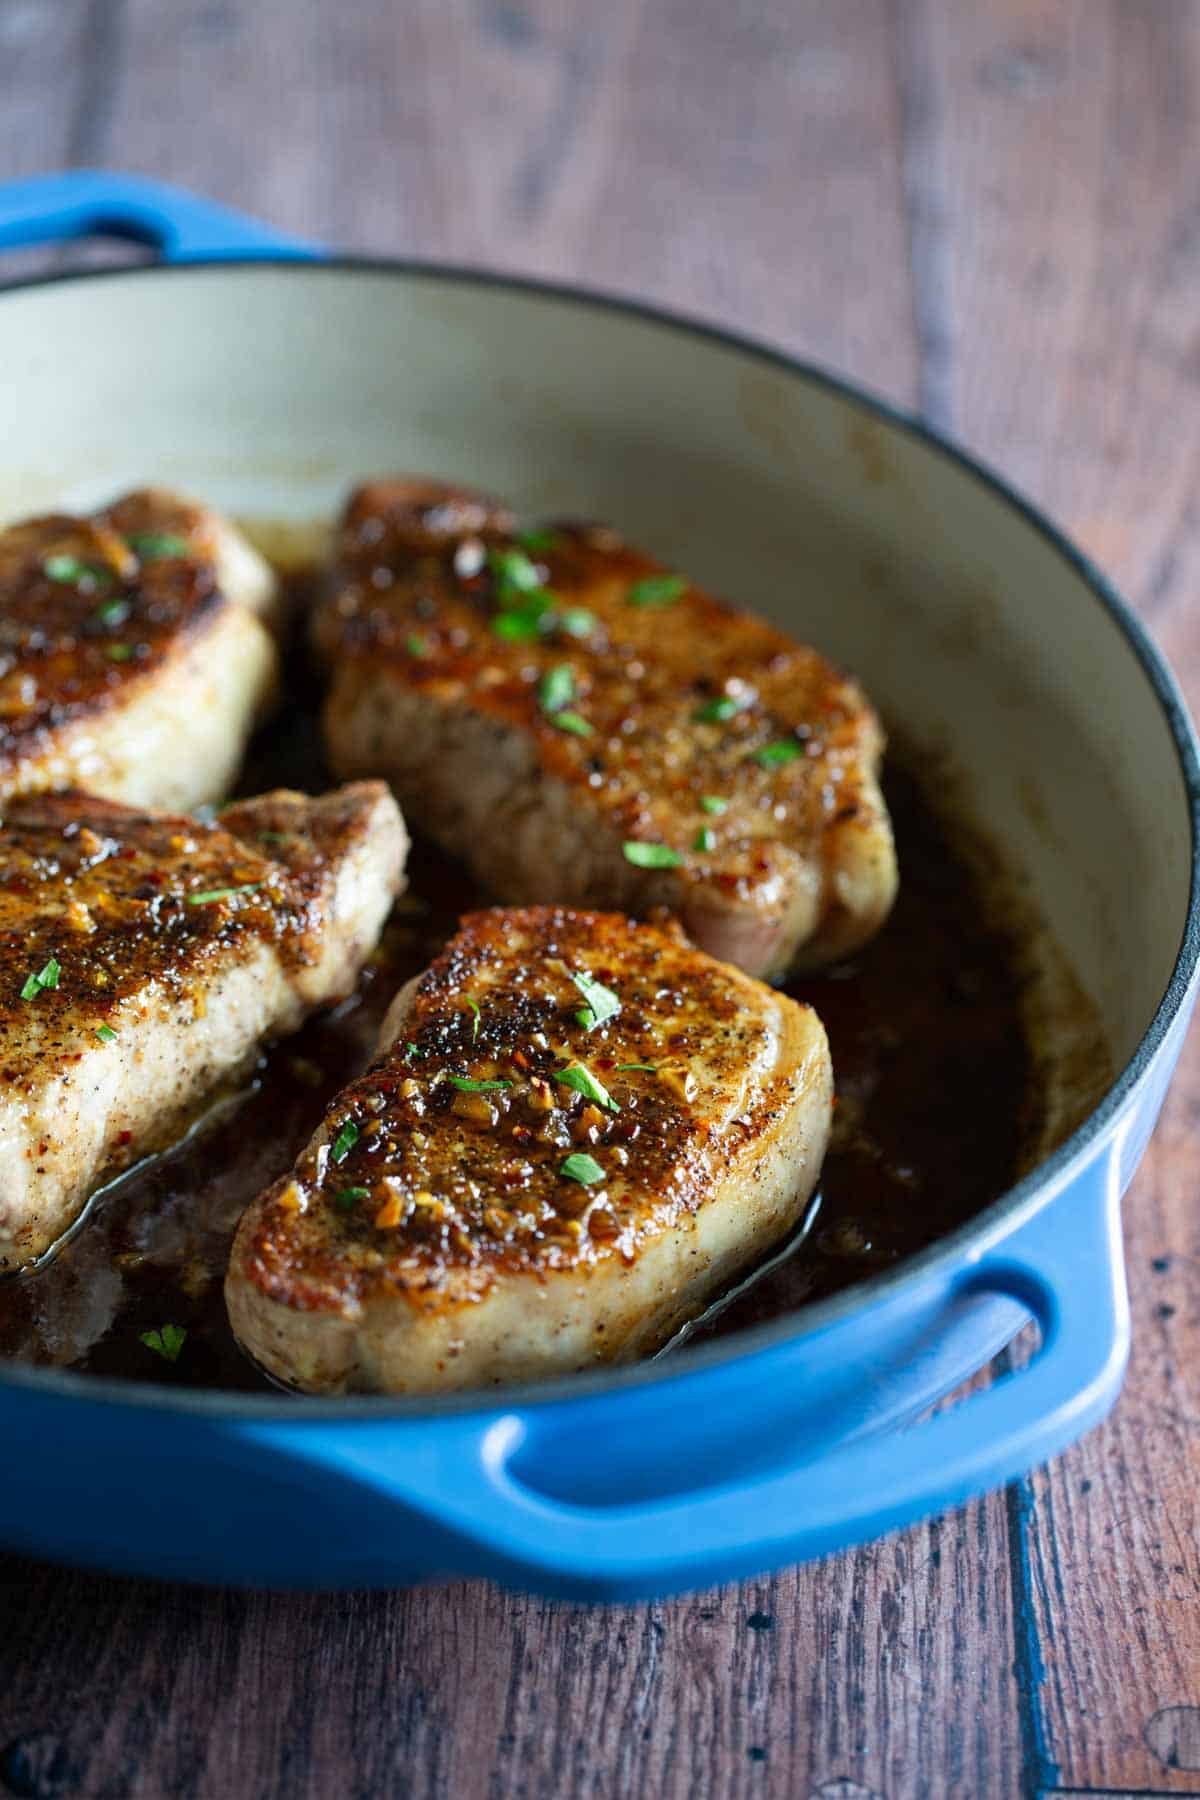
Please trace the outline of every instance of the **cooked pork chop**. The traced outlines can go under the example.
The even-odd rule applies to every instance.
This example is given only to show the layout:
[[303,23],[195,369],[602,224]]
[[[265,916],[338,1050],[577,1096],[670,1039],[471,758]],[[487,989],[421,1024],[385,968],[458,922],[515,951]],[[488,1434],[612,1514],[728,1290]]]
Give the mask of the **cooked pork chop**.
[[140,812],[77,793],[12,797],[0,828],[0,1269],[18,1267],[45,1252],[77,1218],[95,1188],[143,1155],[174,1140],[204,1102],[245,1071],[263,1037],[293,1030],[310,1010],[347,993],[372,948],[400,882],[407,843],[400,815],[384,784],[367,781],[315,799],[284,791],[235,804],[216,827],[171,814]]
[[248,1209],[236,1237],[225,1291],[235,1335],[271,1374],[308,1391],[428,1392],[534,1378],[645,1354],[798,1221],[817,1180],[831,1121],[831,1069],[824,1030],[813,1011],[691,948],[678,928],[635,923],[623,917],[537,907],[472,914],[430,969],[401,992],[388,1015],[376,1064],[340,1094],[296,1167]]
[[488,498],[416,479],[375,483],[357,490],[342,521],[333,593],[316,621],[317,644],[335,671],[324,717],[328,744],[339,773],[387,776],[413,822],[462,859],[503,900],[592,904],[640,912],[666,905],[703,949],[770,978],[844,957],[872,935],[889,911],[897,880],[891,829],[876,777],[884,743],[878,719],[855,683],[768,624],[712,598],[600,528],[568,525],[514,536],[512,515]]
[[280,659],[271,631],[278,600],[278,587],[267,565],[233,527],[212,512],[168,494],[146,491],[128,495],[91,519],[52,515],[13,525],[0,534],[0,796],[74,786],[132,805],[186,808],[227,793],[253,725],[275,693]]

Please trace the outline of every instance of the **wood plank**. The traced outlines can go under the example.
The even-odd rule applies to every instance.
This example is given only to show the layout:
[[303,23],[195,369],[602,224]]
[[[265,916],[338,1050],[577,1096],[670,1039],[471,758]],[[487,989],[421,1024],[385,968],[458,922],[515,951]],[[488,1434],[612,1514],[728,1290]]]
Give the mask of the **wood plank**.
[[0,1756],[55,1759],[75,1772],[74,1794],[160,1798],[185,1793],[323,1800],[332,1791],[365,1795],[402,1790],[414,1800],[627,1795],[666,1800],[806,1794],[841,1780],[891,1796],[1009,1795],[1018,1791],[1017,1742],[989,1732],[996,1705],[1009,1703],[1005,1538],[981,1506],[881,1547],[768,1581],[657,1606],[588,1609],[505,1595],[481,1583],[391,1596],[297,1597],[213,1594],[77,1575],[7,1559],[0,1594]]
[[[126,0],[123,67],[104,153],[110,162],[201,185],[217,197],[341,246],[484,264],[632,292],[741,326],[849,371],[897,399],[911,399],[916,386],[889,32],[881,0],[850,0],[836,8],[694,4],[593,6],[586,0],[540,0],[527,6],[423,0],[398,12],[386,7],[213,6],[210,0]],[[219,100],[220,129],[198,95]]]
[[[1144,8],[1086,4],[1047,9],[1030,0],[998,12],[967,8],[932,34],[944,138],[939,172],[946,222],[947,316],[955,339],[948,409],[956,432],[1016,475],[1115,575],[1159,633],[1194,701],[1200,696],[1200,630],[1192,597],[1200,566],[1194,495],[1200,452],[1194,324],[1200,304],[1200,250],[1190,186],[1179,174],[1194,159],[1196,103],[1200,95],[1200,13],[1184,4]],[[1042,1781],[1071,1789],[1195,1790],[1200,1754],[1179,1751],[1188,1713],[1163,1718],[1163,1708],[1200,1703],[1199,1419],[1200,1235],[1195,1212],[1200,1052],[1193,1041],[1125,1214],[1136,1344],[1126,1391],[1111,1422],[1036,1478],[1030,1515],[1030,1575],[1044,1663],[1033,1750]]]
[[[87,69],[101,51],[107,28],[99,7],[87,0],[62,0],[50,6],[37,0],[12,0],[0,8],[0,81],[4,98],[0,108],[0,181],[17,180],[73,164],[92,147],[93,122],[103,114],[106,89],[104,80],[89,82]],[[33,248],[0,256],[0,280],[28,277],[56,266],[59,254]]]
[[53,5],[41,5],[35,0],[16,0],[0,9],[0,60],[4,76],[4,104],[0,111],[0,180],[16,180],[69,164],[90,147],[91,123],[103,106],[103,93],[87,79],[87,57],[98,49],[98,36],[104,30],[99,10],[86,0],[63,0]]

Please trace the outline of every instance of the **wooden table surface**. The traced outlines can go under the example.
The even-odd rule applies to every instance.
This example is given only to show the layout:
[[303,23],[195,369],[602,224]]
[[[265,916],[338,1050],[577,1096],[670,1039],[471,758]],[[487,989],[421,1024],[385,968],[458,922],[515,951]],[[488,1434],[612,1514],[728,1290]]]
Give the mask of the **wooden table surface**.
[[[1197,702],[1200,694],[1200,5],[1171,0],[429,0],[0,0],[0,179],[70,164],[125,166],[176,179],[328,242],[580,279],[729,323],[836,368],[911,408],[1001,468],[1066,526],[1136,602]],[[336,1599],[193,1592],[0,1561],[0,1794],[126,1797],[650,1797],[654,1800],[1200,1793],[1200,1376],[1200,1042],[1193,1040],[1125,1212],[1136,1339],[1125,1395],[1107,1424],[1029,1481],[883,1543],[774,1578],[660,1605],[594,1610],[505,1595],[485,1585]]]

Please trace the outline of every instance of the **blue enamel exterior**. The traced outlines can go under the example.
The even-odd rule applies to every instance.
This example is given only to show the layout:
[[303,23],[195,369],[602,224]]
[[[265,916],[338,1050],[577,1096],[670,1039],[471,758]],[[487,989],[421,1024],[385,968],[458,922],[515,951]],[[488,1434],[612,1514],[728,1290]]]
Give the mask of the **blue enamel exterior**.
[[[1174,982],[1137,1057],[1093,1119],[1048,1165],[968,1228],[890,1277],[690,1360],[475,1402],[338,1404],[187,1394],[11,1368],[0,1374],[0,1543],[32,1554],[170,1578],[279,1587],[362,1587],[476,1573],[559,1596],[629,1599],[697,1587],[821,1554],[905,1524],[1010,1479],[1056,1452],[1105,1415],[1119,1391],[1130,1341],[1119,1204],[1159,1111],[1194,1004],[1198,931],[1196,882]],[[245,218],[152,181],[87,172],[0,187],[0,248],[106,231],[139,239],[176,261],[321,254]],[[1194,738],[1170,676],[1131,615],[1061,538],[1060,548],[1089,578],[1098,602],[1117,616],[1156,688],[1176,739],[1195,821],[1199,783]],[[1002,1347],[1030,1314],[1039,1323],[1042,1346],[1026,1366],[930,1418],[926,1410]],[[1009,494],[1043,533],[1052,529]]]
[[105,235],[143,243],[170,263],[264,257],[308,260],[323,254],[319,246],[290,237],[254,219],[164,183],[139,176],[84,170],[0,185],[0,250]]

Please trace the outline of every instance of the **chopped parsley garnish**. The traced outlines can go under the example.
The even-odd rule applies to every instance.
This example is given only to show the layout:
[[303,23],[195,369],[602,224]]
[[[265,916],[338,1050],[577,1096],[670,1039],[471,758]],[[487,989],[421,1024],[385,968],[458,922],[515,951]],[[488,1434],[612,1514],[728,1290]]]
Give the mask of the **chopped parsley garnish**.
[[335,1203],[340,1210],[349,1211],[356,1201],[368,1198],[371,1190],[365,1186],[350,1186],[340,1190],[335,1198]]
[[260,881],[217,889],[207,890],[187,896],[187,904],[194,906],[215,904],[240,894],[256,891],[263,885]]
[[504,610],[491,619],[491,627],[493,634],[506,641],[523,641],[538,638],[543,628],[543,622],[549,611],[548,601],[540,598],[530,604]]
[[560,729],[580,737],[587,737],[593,735],[594,728],[589,721],[576,711],[566,709],[552,714],[553,723]]
[[747,707],[750,703],[750,696],[742,694],[723,694],[704,703],[693,712],[692,719],[702,722],[719,722],[728,720]]
[[142,561],[163,557],[185,557],[191,555],[191,547],[185,539],[176,535],[156,533],[146,533],[133,536],[127,540],[137,556]]
[[585,608],[570,608],[555,617],[554,623],[555,628],[572,637],[579,638],[586,637],[596,626],[596,616]]
[[710,827],[705,826],[699,830],[694,840],[693,848],[700,852],[710,852],[714,849],[716,841],[716,835]]
[[728,799],[713,795],[703,795],[700,801],[701,810],[712,816],[719,816],[727,810],[730,803]]
[[586,1153],[576,1152],[568,1156],[560,1166],[559,1174],[588,1187],[604,1180],[604,1171],[595,1159]]
[[535,554],[552,550],[561,543],[560,534],[546,529],[530,529],[514,533],[514,542],[524,550]]
[[651,607],[670,604],[687,591],[688,583],[684,577],[674,573],[649,576],[629,586],[627,601],[634,606]]
[[474,1015],[472,1029],[472,1042],[476,1041],[479,1033],[481,1018],[481,1009],[479,1003],[472,998],[468,997],[465,1003]]
[[113,627],[121,625],[129,616],[132,609],[131,602],[127,599],[118,599],[114,598],[98,607],[93,615],[94,621],[103,627]]
[[332,1146],[331,1156],[334,1163],[340,1165],[346,1158],[359,1139],[359,1126],[351,1120],[347,1120],[342,1126]]
[[449,1074],[447,1078],[451,1084],[461,1091],[476,1093],[490,1092],[509,1088],[514,1084],[508,1079],[500,1079],[480,1080]]
[[619,1112],[621,1108],[596,1077],[583,1065],[574,1063],[554,1073],[554,1080],[578,1092],[588,1099],[614,1113]]
[[626,860],[634,866],[642,868],[669,868],[681,866],[684,860],[681,853],[663,844],[647,843],[635,841],[626,841],[623,845],[623,853]]
[[617,1065],[618,1072],[635,1071],[639,1071],[653,1073],[658,1073],[657,1066],[635,1063],[628,1063],[630,1064]]
[[770,767],[785,764],[799,757],[802,753],[800,745],[794,740],[785,739],[770,743],[756,753],[755,759],[762,767]]
[[53,955],[38,973],[29,975],[21,990],[21,998],[26,1001],[34,1000],[43,990],[58,989],[61,970],[61,965]]
[[44,574],[51,580],[65,585],[100,587],[109,585],[113,578],[112,571],[103,564],[89,563],[69,554],[56,554],[45,558],[42,565]]
[[111,1027],[106,1024],[101,1024],[95,1028],[95,1034],[99,1040],[105,1043],[110,1043],[117,1040],[117,1033]]
[[621,1001],[614,992],[596,980],[587,971],[571,972],[571,980],[586,1001],[586,1008],[576,1013],[577,1020],[589,1031],[604,1023],[620,1011]]
[[491,548],[488,553],[488,563],[495,580],[497,597],[503,602],[516,596],[522,596],[542,587],[542,580],[537,565],[520,550]]
[[139,1341],[144,1345],[166,1361],[173,1363],[177,1361],[184,1345],[187,1335],[186,1328],[173,1324],[165,1324],[161,1328],[149,1330],[140,1334]]
[[407,1062],[422,1054],[418,1045],[412,1040],[406,1042],[403,1060]]
[[426,659],[429,654],[429,647],[427,641],[416,633],[406,637],[406,647],[408,654],[416,659]]
[[123,642],[110,644],[106,646],[106,653],[109,659],[115,662],[125,662],[134,658],[135,650],[133,645]]
[[283,844],[289,842],[289,834],[270,830],[262,830],[256,834],[260,842],[275,844]]
[[566,664],[560,664],[551,668],[542,676],[538,690],[539,703],[543,711],[552,714],[567,708],[575,695],[575,679],[571,667]]
[[575,696],[575,679],[571,666],[559,663],[546,671],[539,682],[538,695],[541,708],[558,728],[582,737],[593,735],[593,727],[583,716],[569,707],[569,703]]

